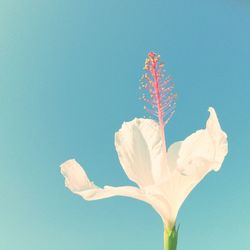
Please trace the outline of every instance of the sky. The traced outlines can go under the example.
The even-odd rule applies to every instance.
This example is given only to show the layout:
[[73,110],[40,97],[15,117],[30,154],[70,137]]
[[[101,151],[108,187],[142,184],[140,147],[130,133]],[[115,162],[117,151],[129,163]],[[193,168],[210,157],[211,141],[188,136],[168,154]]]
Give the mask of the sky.
[[148,204],[132,199],[119,197],[87,203],[64,187],[64,179],[58,166],[67,159],[75,158],[83,165],[90,178],[98,185],[136,185],[129,181],[120,165],[114,146],[114,134],[124,121],[129,121],[136,117],[147,117],[140,99],[139,83],[147,53],[153,51],[160,54],[166,66],[167,73],[172,76],[178,96],[176,112],[166,128],[167,147],[177,140],[182,140],[198,129],[204,128],[208,115],[208,107],[213,106],[216,110],[223,130],[228,134],[229,152],[220,171],[211,173],[192,191],[181,208],[177,220],[180,225],[178,250],[250,250],[250,171],[248,158],[250,146],[250,70],[250,4],[248,0],[191,1],[178,0],[130,0],[124,1],[102,0],[52,0],[34,1],[0,0],[0,215],[0,250],[69,250],[138,250],[163,249],[163,225],[159,216]]

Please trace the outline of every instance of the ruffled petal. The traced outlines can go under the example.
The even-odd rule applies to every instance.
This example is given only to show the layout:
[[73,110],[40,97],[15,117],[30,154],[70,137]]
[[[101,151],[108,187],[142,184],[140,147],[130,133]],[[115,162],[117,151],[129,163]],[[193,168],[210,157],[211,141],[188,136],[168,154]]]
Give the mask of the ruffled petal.
[[71,190],[72,192],[81,196],[87,200],[94,200],[112,197],[113,196],[126,196],[142,200],[146,200],[145,193],[138,188],[130,186],[116,187],[106,186],[103,188],[98,187],[92,182],[88,178],[84,170],[76,160],[72,159],[65,162],[60,166],[62,175],[65,177],[65,186]]
[[65,162],[60,166],[62,175],[65,177],[65,186],[68,188],[74,193],[81,196],[84,199],[89,201],[107,198],[115,196],[122,196],[134,198],[145,202],[152,206],[161,217],[165,224],[168,225],[170,216],[170,205],[161,194],[157,193],[157,190],[153,187],[148,189],[142,190],[138,188],[130,186],[114,187],[110,186],[106,186],[103,188],[98,187],[92,182],[88,178],[85,172],[78,162],[72,159]]
[[180,171],[185,175],[191,175],[200,169],[209,170],[213,170],[218,171],[228,151],[227,135],[222,131],[215,111],[213,108],[209,108],[210,115],[206,125],[206,129],[199,130],[188,137],[181,143],[180,149],[178,153],[178,157],[177,164]]
[[228,145],[227,136],[225,132],[221,129],[215,110],[211,107],[209,108],[210,116],[210,117],[207,122],[206,127],[210,135],[213,142],[215,148],[214,157],[214,163],[213,168],[214,172],[219,170],[224,159],[228,152]]
[[129,122],[123,123],[122,127],[115,135],[115,144],[119,159],[122,166],[125,172],[130,179],[138,184],[142,188],[153,184],[158,177],[162,176],[162,161],[163,155],[162,144],[159,125],[154,121],[150,119],[140,119],[136,118]]
[[171,205],[173,214],[177,215],[180,206],[191,191],[211,170],[218,171],[228,151],[227,135],[222,131],[216,114],[214,108],[209,108],[210,115],[205,128],[194,133],[188,137],[183,141],[177,142],[171,145],[168,151],[167,158],[171,171],[171,176],[168,181],[159,186]]
[[73,159],[71,159],[61,164],[60,168],[62,174],[65,178],[65,186],[69,189],[74,193],[81,192],[79,191],[86,190],[90,190],[98,187],[96,186],[95,186],[93,182],[90,182],[90,181],[84,170],[80,165],[78,162]]

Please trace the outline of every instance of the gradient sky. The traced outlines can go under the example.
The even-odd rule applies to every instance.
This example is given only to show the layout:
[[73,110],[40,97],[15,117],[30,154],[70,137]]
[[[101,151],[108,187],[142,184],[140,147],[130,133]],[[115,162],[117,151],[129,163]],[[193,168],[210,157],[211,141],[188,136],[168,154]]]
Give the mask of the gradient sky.
[[85,168],[90,178],[98,185],[133,185],[128,179],[120,166],[114,146],[114,134],[123,122],[145,115],[138,88],[139,80],[147,53],[152,50],[160,54],[167,67],[167,72],[173,77],[178,95],[176,112],[166,129],[168,145],[178,140],[182,140],[193,132],[204,127],[208,115],[207,108],[212,105],[216,110],[222,127],[227,133],[229,140],[229,153],[224,162],[220,172],[210,174],[195,188],[182,207],[178,217],[180,228],[178,250],[250,250],[250,169],[249,164],[250,130],[250,2],[233,0],[189,0],[150,0],[105,1],[85,0],[72,1],[54,0],[32,1],[0,0],[0,214],[0,250],[163,250],[163,229],[161,219],[150,206],[139,201],[121,197],[91,202],[86,202],[64,188],[64,180],[59,171],[59,164],[70,158],[76,158]]

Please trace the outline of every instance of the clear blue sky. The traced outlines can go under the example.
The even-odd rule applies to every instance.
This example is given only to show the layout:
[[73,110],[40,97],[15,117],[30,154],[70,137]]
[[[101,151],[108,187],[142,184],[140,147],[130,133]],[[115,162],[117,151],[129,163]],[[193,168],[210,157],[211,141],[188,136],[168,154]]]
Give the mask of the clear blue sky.
[[148,52],[152,50],[160,54],[174,80],[178,96],[176,113],[166,129],[168,144],[182,139],[204,126],[208,115],[207,108],[212,105],[216,109],[222,126],[229,136],[229,153],[220,172],[210,174],[191,194],[181,208],[178,218],[180,225],[179,250],[250,250],[250,244],[250,169],[249,165],[250,133],[250,69],[250,2],[246,0],[209,0],[205,1],[193,0],[120,1],[110,0],[85,0],[71,1],[53,0],[34,1],[0,0],[0,218],[0,250],[163,250],[162,221],[151,207],[141,202],[127,198],[115,198],[88,203],[64,188],[64,180],[59,171],[59,164],[70,158],[75,158],[84,166],[90,177],[98,185],[122,185],[131,184],[120,166],[114,147],[114,134],[124,121],[144,116],[143,104],[139,100],[138,84],[145,58]]

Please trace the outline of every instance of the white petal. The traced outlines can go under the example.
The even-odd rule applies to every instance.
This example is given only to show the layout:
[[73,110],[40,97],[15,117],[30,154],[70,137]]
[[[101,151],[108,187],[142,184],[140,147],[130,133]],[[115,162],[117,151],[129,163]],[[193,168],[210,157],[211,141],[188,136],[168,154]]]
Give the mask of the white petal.
[[81,166],[76,161],[72,159],[65,162],[61,165],[61,172],[65,178],[65,185],[74,193],[79,195],[86,200],[95,200],[107,198],[115,196],[124,196],[134,198],[145,202],[151,205],[161,217],[166,225],[169,223],[170,213],[170,207],[167,201],[160,195],[156,191],[152,192],[154,189],[142,190],[138,188],[130,186],[117,187],[105,186],[103,189],[93,184],[88,178],[85,172]]
[[65,178],[65,186],[71,190],[72,192],[77,194],[81,196],[87,200],[94,200],[106,198],[114,196],[126,196],[142,200],[145,200],[145,194],[139,189],[135,187],[130,186],[116,187],[106,186],[103,188],[98,187],[92,182],[88,178],[85,172],[78,162],[73,159],[64,162],[61,166],[61,172]]
[[152,185],[156,179],[160,176],[162,176],[161,171],[161,166],[163,155],[161,138],[159,125],[154,121],[150,119],[140,119],[136,118],[130,122],[127,122],[123,124],[121,129],[115,134],[115,144],[119,159],[122,166],[125,172],[130,179],[135,182],[141,187]]
[[215,110],[211,107],[209,108],[210,116],[210,117],[207,122],[206,127],[210,135],[212,140],[215,147],[214,161],[215,163],[213,167],[213,170],[217,171],[219,170],[224,159],[228,152],[228,145],[227,136],[225,132],[221,130],[221,129]]
[[171,171],[172,173],[177,167],[177,162],[179,155],[180,148],[182,144],[182,141],[179,141],[174,143],[169,147],[167,155],[167,165],[168,167]]
[[95,185],[91,182],[89,180],[85,172],[81,166],[73,159],[72,159],[65,162],[60,166],[62,175],[65,177],[65,186],[70,189],[73,193],[83,190],[87,190],[95,187]]
[[168,199],[172,209],[172,214],[177,214],[182,203],[194,187],[205,177],[207,173],[213,170],[217,171],[220,167],[227,153],[227,136],[221,129],[214,109],[210,108],[210,116],[207,122],[206,129],[200,130],[194,133],[181,142],[177,142],[170,146],[167,157],[169,166],[171,164],[172,176],[164,183],[161,186],[162,191]]
[[178,167],[184,175],[189,175],[193,174],[200,169],[209,170],[213,170],[218,171],[228,151],[227,149],[228,145],[227,140],[227,135],[222,131],[216,114],[214,108],[209,108],[210,116],[207,122],[206,129],[199,130],[188,137],[184,140],[181,144],[180,150],[178,154],[178,162],[177,160]]
[[[200,130],[187,137],[181,144],[180,151],[179,151],[177,163],[179,170],[185,175],[190,175],[194,174],[197,168],[201,167],[205,164],[209,163],[213,159],[215,150],[212,140],[209,134],[206,130]],[[211,165],[207,165],[210,169]]]

